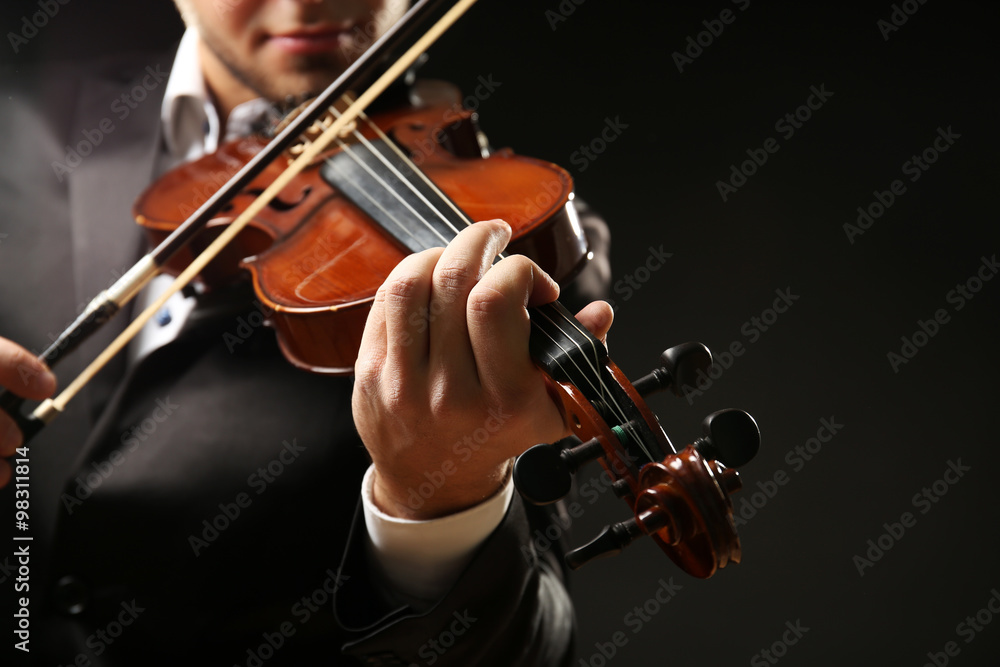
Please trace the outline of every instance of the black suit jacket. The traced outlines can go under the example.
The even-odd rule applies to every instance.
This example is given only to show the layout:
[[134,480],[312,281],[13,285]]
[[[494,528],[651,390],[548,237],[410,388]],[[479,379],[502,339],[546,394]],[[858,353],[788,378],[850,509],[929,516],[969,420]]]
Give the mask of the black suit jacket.
[[[302,665],[325,664],[551,665],[563,662],[571,644],[572,612],[555,553],[536,553],[530,539],[532,510],[516,498],[505,519],[446,596],[425,613],[386,604],[364,555],[364,525],[357,511],[360,479],[369,462],[350,414],[351,379],[307,374],[284,362],[267,327],[239,328],[258,321],[246,293],[229,298],[230,307],[202,313],[180,338],[129,368],[118,359],[31,443],[31,664],[133,665],[138,664]],[[159,112],[172,55],[121,59],[24,84],[8,80],[0,104],[0,143],[5,152],[0,171],[0,334],[38,351],[95,295],[135,261],[144,242],[129,213],[134,199],[150,181],[160,147]],[[59,366],[59,377],[66,383],[125,324],[122,316]],[[0,493],[3,507],[12,507],[12,489]]]

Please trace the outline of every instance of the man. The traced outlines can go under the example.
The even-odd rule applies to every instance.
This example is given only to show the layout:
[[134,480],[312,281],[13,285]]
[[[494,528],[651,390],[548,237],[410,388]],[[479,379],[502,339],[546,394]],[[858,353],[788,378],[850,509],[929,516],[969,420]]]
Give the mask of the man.
[[[251,325],[262,308],[243,295],[176,300],[153,327],[30,445],[32,564],[30,651],[37,664],[175,664],[183,658],[201,664],[558,664],[569,652],[572,614],[553,553],[533,553],[524,507],[510,491],[510,460],[533,443],[556,441],[566,430],[527,354],[527,305],[551,301],[559,289],[535,264],[516,255],[492,264],[510,237],[504,222],[489,220],[464,230],[448,247],[411,255],[395,269],[378,292],[365,331],[354,380],[305,374],[284,362],[269,331]],[[356,55],[354,35],[382,33],[406,8],[395,0],[321,2],[188,0],[178,3],[190,31],[167,62],[108,63],[111,75],[93,82],[67,78],[57,90],[7,95],[3,113],[8,155],[31,156],[2,163],[3,225],[0,268],[8,285],[15,275],[22,288],[4,294],[0,306],[0,384],[33,400],[52,395],[56,381],[16,340],[37,350],[86,301],[135,258],[140,239],[127,220],[130,202],[154,175],[249,131],[263,109],[258,98],[277,100],[323,89]],[[70,378],[123,323],[117,322],[64,362],[59,377]],[[602,339],[610,325],[610,307],[592,303],[579,318]],[[0,455],[11,457],[21,436],[0,413]],[[490,436],[472,455],[459,457],[455,444],[484,427]],[[364,517],[352,526],[360,485]],[[0,484],[10,481],[10,466],[2,462]],[[373,462],[369,469],[354,428]],[[432,481],[433,492],[414,495]]]

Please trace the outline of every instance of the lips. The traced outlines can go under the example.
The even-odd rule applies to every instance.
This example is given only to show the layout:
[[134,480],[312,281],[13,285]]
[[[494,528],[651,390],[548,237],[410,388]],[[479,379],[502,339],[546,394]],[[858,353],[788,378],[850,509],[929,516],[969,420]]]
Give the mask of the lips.
[[348,27],[328,26],[316,26],[291,30],[271,35],[269,41],[276,47],[286,52],[294,54],[305,54],[326,52],[340,48],[349,39],[351,32]]

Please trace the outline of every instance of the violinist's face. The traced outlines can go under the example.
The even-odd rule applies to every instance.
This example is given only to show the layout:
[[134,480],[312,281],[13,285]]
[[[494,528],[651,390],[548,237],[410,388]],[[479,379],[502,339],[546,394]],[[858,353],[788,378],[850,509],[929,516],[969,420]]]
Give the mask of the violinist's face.
[[[408,0],[176,0],[186,22],[197,26],[203,40],[202,57],[207,79],[212,87],[239,86],[273,100],[281,100],[288,96],[320,92],[406,11]],[[223,90],[213,90],[218,95],[228,93]]]

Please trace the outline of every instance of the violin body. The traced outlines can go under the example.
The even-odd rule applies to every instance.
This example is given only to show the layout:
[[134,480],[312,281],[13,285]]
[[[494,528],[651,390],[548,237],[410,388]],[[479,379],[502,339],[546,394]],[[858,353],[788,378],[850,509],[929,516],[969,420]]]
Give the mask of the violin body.
[[[209,288],[250,277],[288,361],[313,373],[352,374],[368,311],[377,289],[403,257],[418,248],[404,246],[325,178],[321,166],[346,148],[330,150],[257,216],[201,275],[201,282]],[[588,249],[571,203],[572,181],[566,170],[550,163],[504,151],[481,157],[473,113],[445,106],[398,110],[371,119],[472,220],[502,218],[513,228],[510,252],[529,256],[558,281],[568,281],[584,266]],[[210,192],[226,181],[267,143],[263,137],[251,137],[222,146],[219,151],[169,172],[140,196],[133,209],[137,221],[147,229],[153,246],[162,240],[192,213]],[[201,235],[167,265],[168,272],[179,273],[284,167],[280,160],[273,163],[214,220]],[[373,141],[378,139],[370,128],[359,126],[361,135]]]

